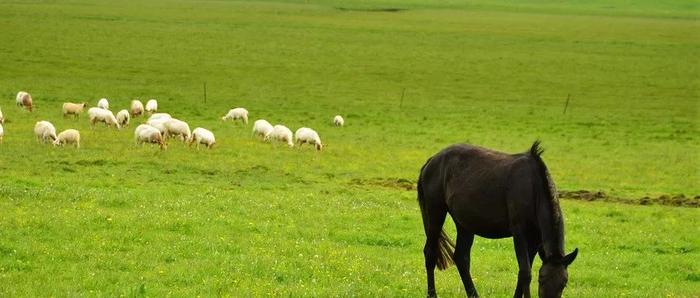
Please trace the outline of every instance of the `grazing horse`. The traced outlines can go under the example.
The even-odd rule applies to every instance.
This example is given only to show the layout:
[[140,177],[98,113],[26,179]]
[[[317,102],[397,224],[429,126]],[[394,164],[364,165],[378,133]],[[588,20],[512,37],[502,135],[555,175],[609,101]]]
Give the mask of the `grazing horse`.
[[[555,187],[541,156],[543,152],[537,140],[528,152],[512,155],[470,145],[453,145],[436,154],[422,167],[417,186],[418,196],[426,238],[424,252],[427,277],[427,295],[435,298],[434,270],[436,265],[441,271],[455,262],[468,297],[479,297],[470,275],[470,251],[475,235],[492,239],[512,237],[519,269],[514,297],[530,297],[531,268],[535,254],[539,253],[543,263],[539,273],[539,297],[561,297],[568,278],[567,267],[577,256],[578,248],[566,256],[564,252],[564,225]],[[442,229],[447,213],[452,217],[457,229],[456,248]]]

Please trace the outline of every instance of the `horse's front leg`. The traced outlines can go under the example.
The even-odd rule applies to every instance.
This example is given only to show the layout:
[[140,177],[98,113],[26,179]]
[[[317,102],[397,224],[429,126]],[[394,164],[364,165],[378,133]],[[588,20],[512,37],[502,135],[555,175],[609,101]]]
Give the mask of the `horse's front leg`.
[[530,298],[531,267],[530,256],[530,250],[528,247],[527,239],[523,233],[516,233],[513,237],[515,251],[519,268],[517,284],[514,297],[519,298],[521,297]]

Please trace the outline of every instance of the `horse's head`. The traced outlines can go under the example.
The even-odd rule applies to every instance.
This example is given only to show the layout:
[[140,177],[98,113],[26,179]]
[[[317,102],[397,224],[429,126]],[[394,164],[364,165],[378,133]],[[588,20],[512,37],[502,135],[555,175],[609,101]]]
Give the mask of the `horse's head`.
[[563,257],[545,257],[540,254],[543,264],[539,272],[539,297],[544,298],[548,298],[553,297],[557,298],[561,297],[568,280],[568,275],[567,268],[575,259],[579,249],[575,249],[573,252]]

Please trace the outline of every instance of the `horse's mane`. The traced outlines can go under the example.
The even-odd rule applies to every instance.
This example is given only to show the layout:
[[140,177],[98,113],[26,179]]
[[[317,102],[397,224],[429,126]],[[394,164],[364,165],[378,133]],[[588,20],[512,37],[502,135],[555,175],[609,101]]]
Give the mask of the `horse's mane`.
[[[542,197],[547,199],[546,201],[551,213],[551,236],[556,241],[555,244],[563,251],[563,221],[556,188],[546,166],[541,157],[545,150],[540,146],[541,142],[537,139],[531,147],[529,151],[529,154],[534,160],[537,165],[537,169],[538,175],[542,184],[541,188],[544,192]],[[540,226],[541,229],[548,228]],[[543,239],[543,241],[549,240],[551,239]],[[539,200],[541,197],[536,199]]]

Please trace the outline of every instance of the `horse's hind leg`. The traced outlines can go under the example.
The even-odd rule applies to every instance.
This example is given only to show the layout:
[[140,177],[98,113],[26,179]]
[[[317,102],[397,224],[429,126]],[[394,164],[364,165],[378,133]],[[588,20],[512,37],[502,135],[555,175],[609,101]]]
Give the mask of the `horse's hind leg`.
[[468,297],[478,297],[478,294],[472,280],[470,273],[470,251],[474,238],[474,234],[465,231],[458,227],[458,231],[457,236],[455,252],[455,264],[458,270]]
[[427,293],[428,297],[437,297],[434,280],[434,271],[437,264],[440,253],[440,249],[439,245],[442,228],[447,213],[445,210],[441,212],[432,212],[427,223],[425,223],[426,235],[426,242],[424,248],[425,265],[427,276]]

